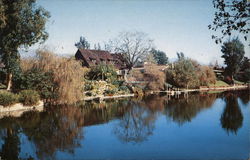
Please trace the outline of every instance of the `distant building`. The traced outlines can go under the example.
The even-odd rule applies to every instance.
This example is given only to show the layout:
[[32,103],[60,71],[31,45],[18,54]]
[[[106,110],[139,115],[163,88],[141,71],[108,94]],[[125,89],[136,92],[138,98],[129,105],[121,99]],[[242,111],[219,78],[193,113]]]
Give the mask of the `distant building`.
[[89,67],[101,64],[113,64],[116,69],[121,70],[127,69],[127,67],[125,61],[125,60],[121,54],[111,54],[110,52],[101,50],[80,49],[79,49],[78,50],[75,55],[75,57],[76,59],[81,61],[83,66],[88,67]]

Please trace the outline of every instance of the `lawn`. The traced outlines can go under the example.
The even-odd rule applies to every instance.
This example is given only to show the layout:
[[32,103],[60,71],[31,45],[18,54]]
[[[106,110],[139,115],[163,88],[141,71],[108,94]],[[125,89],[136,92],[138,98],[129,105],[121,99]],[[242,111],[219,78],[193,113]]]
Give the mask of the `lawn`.
[[225,82],[220,80],[217,80],[215,84],[209,84],[209,86],[214,86],[218,87],[219,86],[228,86],[230,85]]
[[234,80],[234,83],[237,84],[243,84],[245,83],[240,81]]
[[0,89],[6,89],[6,86],[0,83]]

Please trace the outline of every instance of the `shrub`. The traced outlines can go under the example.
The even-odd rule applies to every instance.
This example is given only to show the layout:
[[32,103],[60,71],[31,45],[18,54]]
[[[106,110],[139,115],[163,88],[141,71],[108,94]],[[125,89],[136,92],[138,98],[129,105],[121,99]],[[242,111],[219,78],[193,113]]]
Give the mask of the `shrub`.
[[87,91],[92,90],[94,88],[93,83],[92,81],[85,81],[84,90]]
[[47,99],[51,98],[55,96],[55,92],[53,92],[53,88],[55,88],[55,84],[53,82],[53,74],[50,72],[45,72],[40,69],[35,68],[31,68],[33,69],[26,70],[21,77],[20,84],[18,88],[20,90],[34,90],[38,91],[38,92],[43,99]]
[[102,64],[98,64],[100,65],[93,66],[86,76],[87,79],[92,80],[101,80],[106,81],[111,83],[115,81],[117,78],[117,74],[115,69],[113,65]]
[[121,91],[129,92],[129,90],[127,86],[119,86],[118,90],[119,89]]
[[37,91],[31,90],[24,90],[20,92],[19,95],[19,101],[25,105],[30,106],[38,104],[38,103],[40,99],[40,97]]
[[116,90],[112,89],[106,89],[104,92],[105,95],[111,95],[115,94]]
[[0,91],[0,105],[7,106],[13,105],[14,104],[18,102],[18,96],[10,92],[4,91]]
[[164,90],[165,87],[164,86],[166,80],[165,73],[158,68],[157,65],[151,64],[153,65],[145,66],[144,78],[145,76],[144,80],[148,81],[148,83],[146,87],[149,90]]
[[142,97],[144,94],[143,89],[142,89],[138,87],[133,87],[132,89],[134,94],[135,93],[137,96]]
[[206,66],[199,66],[197,70],[198,70],[197,73],[198,71],[197,75],[198,75],[200,85],[204,86],[208,86],[210,84],[215,84],[216,80],[216,76],[214,72],[210,67]]
[[118,80],[115,81],[114,80],[112,84],[118,87],[123,85],[124,83],[124,81]]
[[178,59],[178,61],[173,64],[175,66],[171,69],[167,69],[166,74],[166,82],[173,85],[177,87],[190,88],[194,88],[199,86],[199,80],[197,75],[197,71],[192,61],[192,60],[182,57]]

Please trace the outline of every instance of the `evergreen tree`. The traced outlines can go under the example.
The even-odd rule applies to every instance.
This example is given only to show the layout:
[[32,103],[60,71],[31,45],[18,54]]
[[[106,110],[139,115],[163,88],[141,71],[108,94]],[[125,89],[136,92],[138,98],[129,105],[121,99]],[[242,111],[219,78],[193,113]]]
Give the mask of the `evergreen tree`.
[[152,49],[152,51],[151,51],[153,55],[155,60],[156,60],[157,64],[164,65],[168,63],[168,57],[167,57],[165,52],[158,50]]
[[241,64],[243,60],[245,52],[244,50],[244,46],[238,38],[234,38],[236,39],[230,40],[228,41],[223,43],[221,51],[223,52],[222,58],[224,58],[224,62],[227,66],[226,65],[225,72],[228,77],[229,76],[233,81],[233,76],[240,70]]
[[5,0],[0,0],[0,38],[1,36],[0,45],[0,56],[5,66],[4,69],[6,74],[7,84],[7,89],[9,90],[11,86],[12,82],[12,77],[15,77],[17,73],[20,73],[20,65],[19,67],[20,56],[17,50],[21,47],[28,47],[38,42],[42,42],[46,40],[49,34],[45,30],[45,24],[47,20],[50,16],[46,10],[40,6],[36,6],[36,0],[11,0],[13,1]]
[[90,44],[86,39],[85,37],[81,36],[79,42],[75,43],[75,46],[79,49],[90,49]]

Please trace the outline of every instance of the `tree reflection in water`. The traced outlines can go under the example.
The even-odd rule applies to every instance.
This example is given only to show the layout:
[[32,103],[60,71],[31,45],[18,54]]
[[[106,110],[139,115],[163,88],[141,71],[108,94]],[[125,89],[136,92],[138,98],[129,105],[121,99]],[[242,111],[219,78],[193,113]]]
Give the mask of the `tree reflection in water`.
[[134,101],[130,101],[127,106],[123,106],[130,109],[120,118],[119,119],[115,126],[113,131],[116,136],[118,137],[121,142],[125,142],[126,143],[130,142],[134,144],[137,143],[147,140],[147,137],[153,133],[155,118],[156,120],[156,114],[149,110],[148,108],[139,106],[139,104]]
[[23,118],[22,125],[24,126],[23,131],[34,144],[36,145],[38,157],[42,159],[50,159],[48,158],[54,159],[54,153],[58,150],[66,152],[73,154],[76,147],[80,147],[80,140],[83,138],[82,127],[84,123],[84,115],[83,111],[80,107],[68,106],[60,106],[55,109],[45,112],[48,114],[41,114],[41,116],[37,122],[29,128],[29,123],[28,119],[34,119],[29,116],[36,116],[36,114],[24,115]]
[[[110,122],[110,120],[116,119],[113,130],[113,134],[122,142],[135,144],[144,142],[152,135],[155,128],[156,118],[160,115],[166,116],[173,121],[181,125],[186,122],[190,122],[199,112],[212,106],[217,97],[221,97],[227,102],[221,117],[221,127],[225,129],[228,132],[232,132],[236,134],[238,130],[242,125],[243,121],[243,117],[237,99],[239,96],[243,103],[248,104],[249,102],[249,93],[246,94],[242,92],[228,92],[220,94],[191,94],[187,97],[181,97],[178,99],[167,99],[167,96],[150,96],[143,99],[128,99],[107,101],[100,103],[88,103],[78,106],[55,106],[47,107],[46,111],[40,113],[38,112],[27,112],[18,118],[11,118],[9,117],[0,119],[0,156],[4,159],[20,159],[21,144],[21,134],[27,136],[28,140],[35,146],[35,153],[37,158],[42,159],[56,159],[56,152],[59,151],[67,152],[74,155],[74,150],[78,147],[82,147],[80,142],[84,139],[83,127]],[[26,155],[26,159],[28,157],[32,159],[30,155]],[[31,151],[26,151],[30,154]]]
[[[14,124],[19,127],[22,131],[28,138],[36,147],[36,153],[39,159],[55,159],[55,152],[59,150],[70,153],[74,153],[73,152],[75,148],[80,146],[80,141],[83,137],[82,128],[84,121],[84,114],[80,107],[68,106],[63,106],[59,107],[54,107],[53,110],[48,110],[42,113],[34,112],[27,112],[23,114],[20,118],[15,118],[15,121],[3,121],[3,119],[0,120],[1,128],[1,132],[6,129],[1,127],[5,125],[9,127],[8,123]],[[12,133],[12,135],[8,137],[10,139],[3,139],[4,143],[1,153],[1,157],[10,156],[5,152],[5,144],[10,142],[8,140],[15,141],[15,144],[11,142],[9,145],[16,145],[7,148],[7,151],[11,152],[12,156],[18,157],[20,145],[20,138],[16,132]],[[13,158],[5,158],[8,159],[15,159]],[[10,129],[7,127],[7,131]],[[14,130],[13,126],[11,129]],[[13,117],[9,119],[14,119]]]
[[190,122],[201,110],[206,109],[212,106],[215,100],[217,95],[215,94],[202,94],[198,95],[196,94],[192,94],[185,98],[175,99],[173,99],[168,101],[168,104],[166,104],[165,111],[165,113],[167,116],[169,118],[180,125],[184,124],[186,122]]
[[5,123],[0,123],[0,143],[2,140],[3,144],[2,147],[0,150],[0,156],[3,160],[4,159],[18,160],[20,158],[18,158],[20,150],[20,142],[18,134],[19,134],[19,126],[14,123],[13,122],[14,119],[10,117],[7,117],[0,120]]
[[243,121],[243,116],[239,107],[237,99],[237,96],[231,93],[226,93],[225,95],[225,99],[226,105],[223,112],[221,116],[221,124],[222,128],[224,128],[228,133],[232,132],[231,133],[237,134],[238,129],[241,128]]

